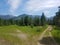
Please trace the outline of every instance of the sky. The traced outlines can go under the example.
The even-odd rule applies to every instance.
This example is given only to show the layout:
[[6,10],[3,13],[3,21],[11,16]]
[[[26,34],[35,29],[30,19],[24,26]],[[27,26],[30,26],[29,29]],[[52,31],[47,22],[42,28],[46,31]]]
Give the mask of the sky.
[[60,0],[0,0],[0,15],[12,15],[17,16],[23,14],[36,15],[41,15],[44,11],[45,16],[50,17],[55,15],[55,14],[58,10],[58,6],[60,6]]

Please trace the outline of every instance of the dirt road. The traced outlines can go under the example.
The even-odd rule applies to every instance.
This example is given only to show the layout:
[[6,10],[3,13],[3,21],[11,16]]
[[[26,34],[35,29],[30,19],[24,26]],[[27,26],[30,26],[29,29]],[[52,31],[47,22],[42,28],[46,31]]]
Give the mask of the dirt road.
[[39,45],[58,45],[56,41],[54,39],[51,33],[52,28],[53,27],[49,26],[48,27],[40,36],[37,43]]

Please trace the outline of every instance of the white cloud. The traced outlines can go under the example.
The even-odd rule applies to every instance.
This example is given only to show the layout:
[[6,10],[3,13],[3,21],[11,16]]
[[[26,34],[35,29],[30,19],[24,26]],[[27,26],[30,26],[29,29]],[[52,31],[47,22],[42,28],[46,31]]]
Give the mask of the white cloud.
[[46,10],[47,11],[44,11],[45,16],[49,17],[52,16],[47,14],[50,14],[50,11]]
[[9,3],[10,7],[9,11],[12,13],[14,13],[14,12],[19,6],[21,4],[21,0],[8,0],[8,5]]
[[40,10],[52,8],[60,6],[60,0],[31,0],[27,1],[27,2],[25,7],[26,11],[31,12],[35,12]]

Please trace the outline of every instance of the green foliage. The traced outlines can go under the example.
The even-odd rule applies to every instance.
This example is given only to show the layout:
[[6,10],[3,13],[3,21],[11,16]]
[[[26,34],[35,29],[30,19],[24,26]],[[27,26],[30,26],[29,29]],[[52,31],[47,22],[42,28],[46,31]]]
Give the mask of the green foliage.
[[53,20],[55,25],[59,27],[60,27],[60,7],[58,12],[56,12],[56,15]]
[[24,19],[24,24],[27,25],[28,25],[28,16],[25,16]]
[[41,20],[41,24],[42,26],[46,25],[46,19],[44,15],[44,13],[42,13]]
[[35,31],[40,32],[41,30],[39,28]]
[[40,18],[37,16],[34,17],[34,23],[33,21],[34,25],[35,26],[39,26],[40,24]]
[[31,26],[32,29],[34,27],[32,23]]
[[21,17],[19,18],[21,19],[14,20],[16,19],[11,18],[13,19],[7,19],[9,20],[5,19],[0,19],[0,25],[13,25],[26,26],[32,25],[36,26],[45,25],[46,23],[45,24],[46,20],[44,15],[43,13],[40,19],[40,16],[35,16],[35,17],[27,15],[25,15]]
[[59,43],[60,45],[60,30],[55,27],[54,28],[52,32],[53,37],[54,37],[58,44]]
[[3,19],[0,18],[0,26],[4,25],[3,24]]

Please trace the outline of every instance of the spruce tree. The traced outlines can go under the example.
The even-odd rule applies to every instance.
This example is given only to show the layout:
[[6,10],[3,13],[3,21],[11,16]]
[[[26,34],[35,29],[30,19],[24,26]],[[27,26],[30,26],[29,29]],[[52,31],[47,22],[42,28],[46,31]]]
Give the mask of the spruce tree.
[[54,17],[55,25],[60,27],[60,7],[59,6],[59,11],[57,13],[56,11],[56,16]]
[[47,25],[46,24],[46,18],[44,14],[45,13],[42,13],[41,20],[41,26]]

